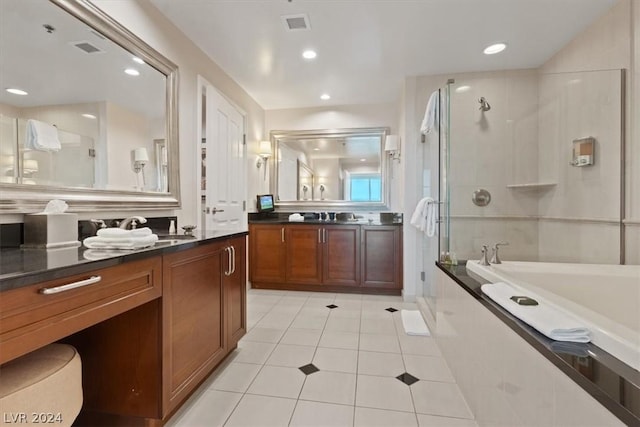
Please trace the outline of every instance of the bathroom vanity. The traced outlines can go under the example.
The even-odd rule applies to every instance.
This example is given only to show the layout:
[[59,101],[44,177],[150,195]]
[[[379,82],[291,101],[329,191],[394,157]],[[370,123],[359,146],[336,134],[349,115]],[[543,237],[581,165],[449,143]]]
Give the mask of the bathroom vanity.
[[0,364],[56,341],[66,342],[76,347],[82,359],[84,399],[83,410],[77,422],[81,425],[161,425],[232,350],[246,331],[246,232],[223,237],[215,233],[203,233],[191,240],[175,240],[162,242],[155,247],[92,261],[84,259],[85,249],[77,249],[76,262],[54,269],[41,268],[36,258],[48,256],[45,250],[2,249],[0,291]]
[[309,220],[302,222],[290,222],[276,218],[272,219],[251,221],[249,225],[250,267],[250,280],[253,288],[340,292],[374,293],[400,295],[402,288],[402,223],[383,224],[379,222],[359,221],[331,221]]

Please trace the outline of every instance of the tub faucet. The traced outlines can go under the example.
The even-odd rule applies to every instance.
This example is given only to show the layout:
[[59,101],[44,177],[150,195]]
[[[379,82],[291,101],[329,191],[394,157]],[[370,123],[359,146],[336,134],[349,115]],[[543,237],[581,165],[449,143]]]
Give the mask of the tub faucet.
[[147,219],[141,216],[133,216],[123,219],[119,224],[119,228],[124,229],[135,229],[138,223],[143,224],[147,222]]
[[499,242],[494,245],[493,250],[493,255],[490,262],[492,264],[500,264],[502,263],[500,259],[498,254],[499,246],[505,246],[510,244],[507,242]]
[[478,264],[486,266],[490,265],[490,264],[487,257],[488,257],[488,246],[486,245],[482,245],[482,250],[481,248],[482,253],[482,257],[481,258],[478,262]]

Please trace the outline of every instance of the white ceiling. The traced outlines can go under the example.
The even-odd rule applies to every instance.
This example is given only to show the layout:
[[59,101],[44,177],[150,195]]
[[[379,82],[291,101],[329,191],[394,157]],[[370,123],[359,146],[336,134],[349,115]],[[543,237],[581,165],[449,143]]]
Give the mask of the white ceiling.
[[[158,8],[250,94],[265,109],[293,108],[329,105],[394,102],[398,100],[404,77],[411,76],[474,71],[538,67],[614,4],[615,0],[271,0],[150,0]],[[305,13],[309,16],[311,31],[286,32],[280,16]],[[488,56],[481,53],[485,46],[500,41],[508,42],[509,48],[501,54]],[[311,61],[301,58],[301,52],[308,47],[317,50],[318,57]],[[331,101],[321,101],[319,97],[324,91],[332,95]]]

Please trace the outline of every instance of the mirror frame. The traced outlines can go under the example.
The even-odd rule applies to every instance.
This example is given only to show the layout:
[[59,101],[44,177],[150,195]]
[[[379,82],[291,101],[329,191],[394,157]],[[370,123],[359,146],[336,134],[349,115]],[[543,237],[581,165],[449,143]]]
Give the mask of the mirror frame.
[[270,191],[275,197],[277,193],[278,171],[278,164],[277,160],[280,155],[277,140],[295,137],[300,139],[323,138],[342,138],[356,136],[366,136],[371,135],[380,136],[381,169],[382,181],[382,200],[378,202],[358,202],[339,200],[309,200],[283,201],[275,200],[275,206],[289,210],[307,210],[311,208],[366,210],[389,210],[390,196],[390,180],[388,158],[385,154],[384,149],[385,137],[390,134],[390,127],[373,127],[369,128],[351,128],[304,130],[298,131],[276,130],[270,132],[270,138],[274,155],[269,159],[271,163],[270,172]]
[[172,209],[181,207],[178,166],[179,162],[178,119],[178,67],[172,62],[87,0],[48,0],[54,5],[62,9],[132,54],[141,58],[149,65],[166,76],[166,139],[168,146],[169,193],[93,189],[36,185],[0,184],[1,197],[0,202],[0,213],[27,213],[39,211],[52,199],[61,199],[69,203],[69,211],[76,212],[103,210],[133,210]]

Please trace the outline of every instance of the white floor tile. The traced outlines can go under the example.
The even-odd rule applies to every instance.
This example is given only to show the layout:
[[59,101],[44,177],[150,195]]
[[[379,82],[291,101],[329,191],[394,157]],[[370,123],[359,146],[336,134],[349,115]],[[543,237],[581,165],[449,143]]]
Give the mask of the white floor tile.
[[360,329],[360,318],[345,318],[335,317],[330,315],[325,325],[324,331],[341,332],[352,332],[357,333]]
[[284,333],[286,329],[279,329],[269,328],[255,327],[249,331],[242,339],[247,341],[262,342],[273,343],[277,343],[280,339]]
[[436,343],[435,339],[431,337],[411,336],[404,334],[400,334],[399,338],[401,349],[403,354],[407,354],[442,357],[442,355]]
[[333,310],[329,314],[329,318],[339,318],[356,319],[360,319],[361,315],[361,309],[344,309],[341,307]]
[[306,401],[300,400],[297,404],[289,427],[351,427],[353,424],[353,418],[354,408],[351,406],[340,405],[325,403]]
[[352,374],[335,372],[320,371],[307,376],[299,399],[320,402],[354,405],[356,382],[356,375]]
[[259,372],[262,366],[257,364],[239,363],[234,361],[220,370],[209,385],[209,388],[222,391],[226,391],[244,393]]
[[365,334],[360,334],[360,344],[359,349],[362,351],[384,352],[393,353],[400,353],[400,348],[397,335]]
[[257,327],[265,328],[269,328],[284,329],[288,328],[294,319],[295,314],[281,314],[277,313],[269,312],[257,323]]
[[359,333],[341,332],[337,332],[325,331],[322,335],[319,343],[319,347],[339,348],[357,350],[359,341]]
[[316,347],[318,343],[322,334],[322,330],[318,329],[314,330],[312,329],[307,330],[303,329],[295,329],[289,328],[285,333],[281,339],[280,344],[302,345]]
[[411,412],[403,412],[357,407],[355,409],[355,418],[354,427],[417,427],[418,423],[416,419],[416,414]]
[[317,349],[312,363],[322,371],[346,372],[355,374],[358,366],[358,350],[352,350],[332,348],[327,348],[319,347]]
[[427,381],[421,381],[414,383],[411,387],[411,391],[415,402],[416,412],[429,415],[439,415],[447,417],[455,417],[459,418],[474,419],[457,385],[448,383]]
[[403,357],[407,372],[419,379],[423,380],[455,383],[455,380],[448,366],[443,358],[438,357],[413,355],[405,354]]
[[293,321],[290,326],[290,329],[313,329],[322,330],[324,327],[327,320],[327,316],[320,316],[298,315]]
[[379,334],[392,335],[397,334],[396,328],[392,317],[390,316],[383,318],[377,318],[365,319],[362,323],[360,331],[361,333],[374,334]]
[[242,397],[242,394],[212,390],[206,390],[193,402],[188,401],[185,405],[190,405],[180,410],[166,425],[166,427],[182,427],[205,426],[222,426],[234,409]]
[[265,362],[276,345],[272,343],[253,342],[241,340],[238,344],[238,348],[231,353],[230,357],[235,362],[262,364]]
[[421,414],[417,414],[419,425],[421,427],[478,427],[478,425],[475,421],[467,419],[456,418],[436,416],[427,415]]
[[255,394],[268,396],[292,398],[297,399],[305,379],[305,375],[297,368],[270,366],[265,365],[256,377],[247,391],[248,394]]
[[307,364],[311,363],[313,358],[315,349],[314,347],[283,344],[278,344],[271,354],[266,363],[268,365],[298,368]]
[[403,360],[401,355],[396,353],[388,353],[374,352],[360,351],[358,357],[358,374],[385,376],[395,377],[405,372]]
[[414,412],[414,407],[412,401],[411,394],[407,385],[392,377],[385,377],[362,375],[358,375],[357,383],[356,406],[393,410],[408,412]]
[[295,407],[296,400],[264,396],[248,395],[244,395],[224,426],[229,427],[278,427],[287,426]]

